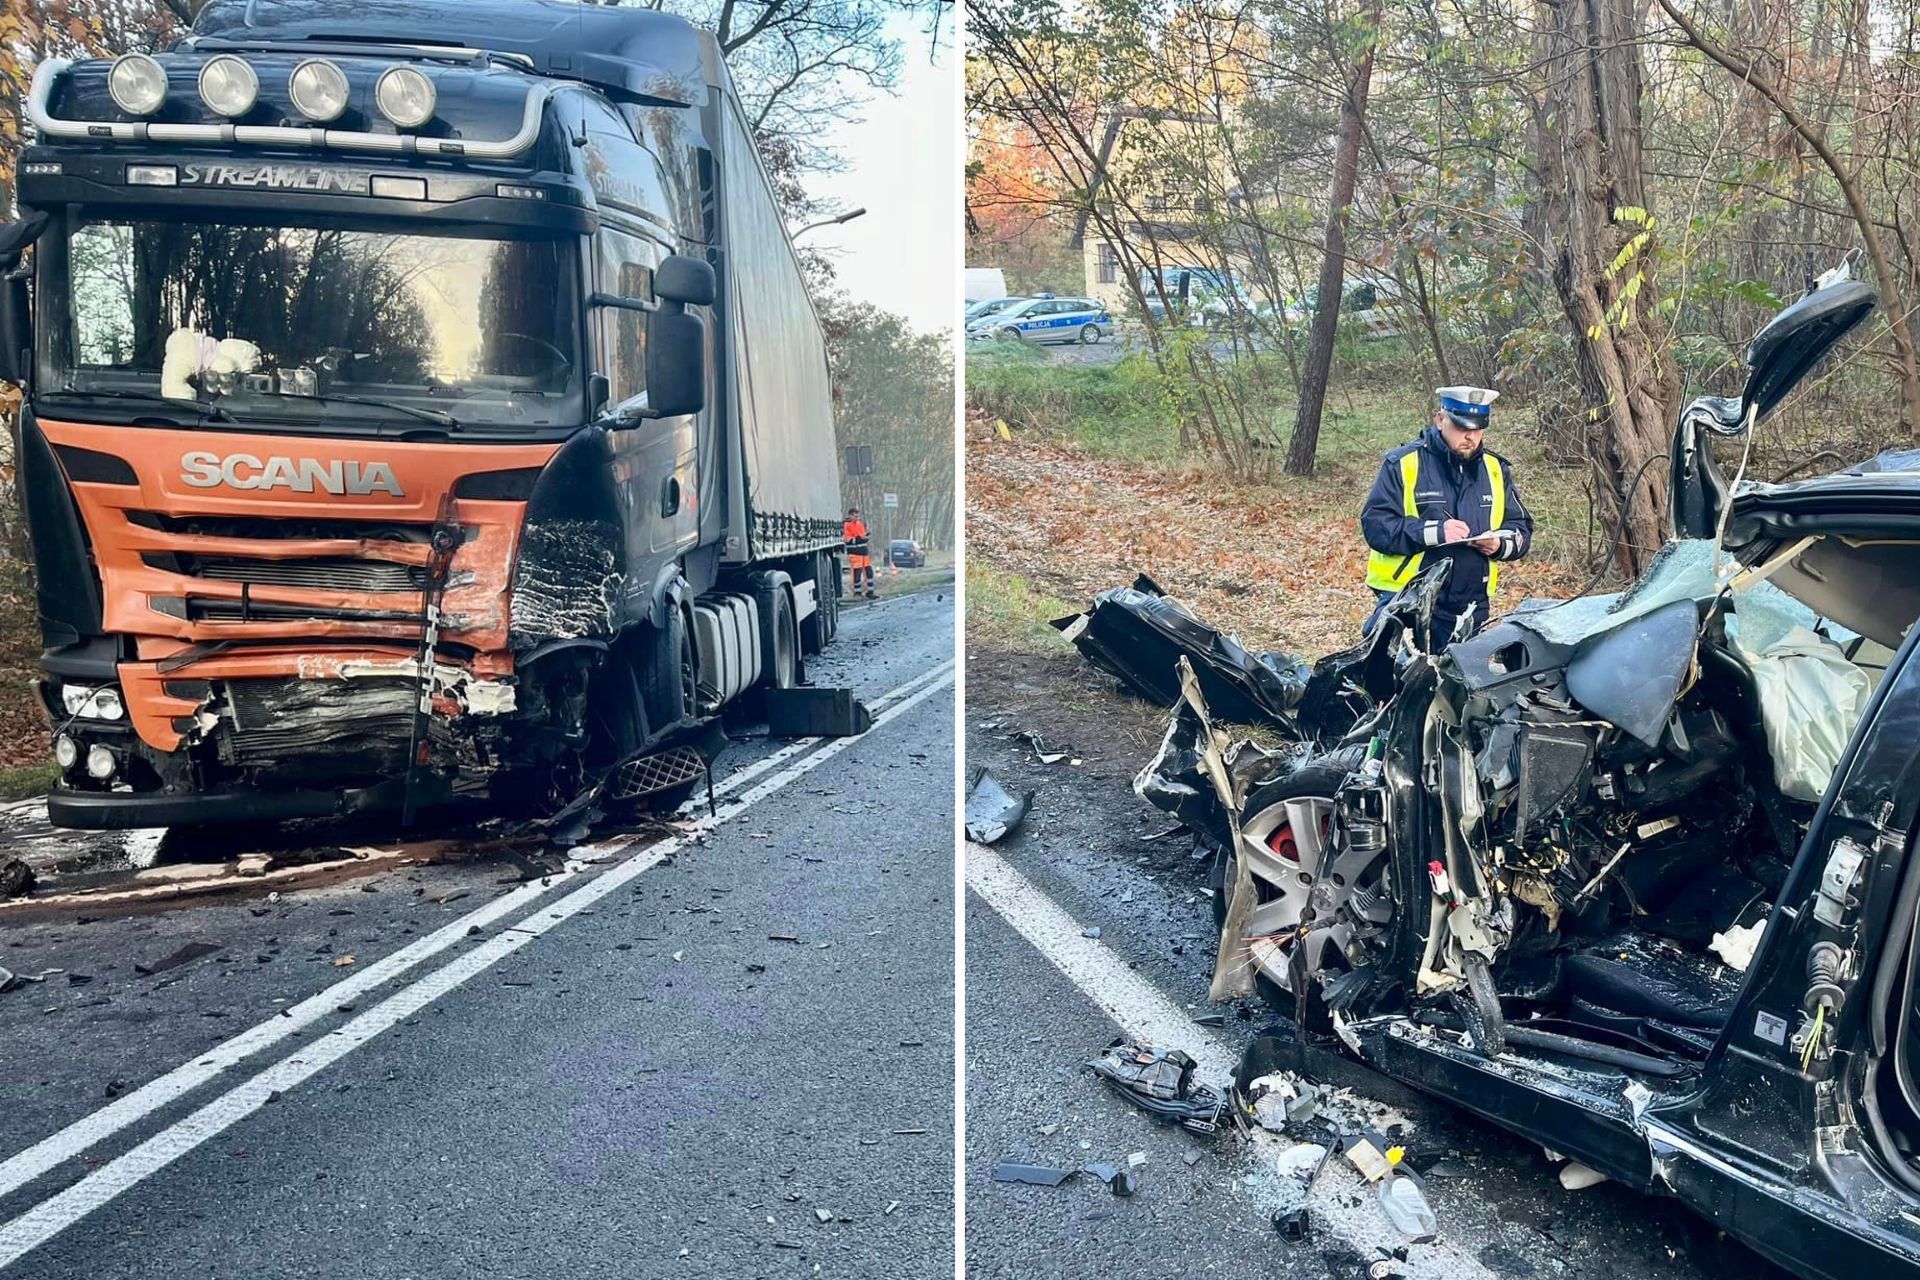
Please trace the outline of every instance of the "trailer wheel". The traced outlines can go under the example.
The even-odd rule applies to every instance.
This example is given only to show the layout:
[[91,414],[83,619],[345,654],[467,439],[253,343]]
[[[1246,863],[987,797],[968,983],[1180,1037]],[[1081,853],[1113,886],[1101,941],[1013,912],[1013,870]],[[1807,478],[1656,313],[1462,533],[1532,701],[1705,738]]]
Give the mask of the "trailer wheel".
[[637,675],[650,728],[656,731],[683,722],[696,706],[697,666],[691,637],[684,614],[677,608],[669,608],[664,628],[647,627],[649,641],[642,649],[645,659]]

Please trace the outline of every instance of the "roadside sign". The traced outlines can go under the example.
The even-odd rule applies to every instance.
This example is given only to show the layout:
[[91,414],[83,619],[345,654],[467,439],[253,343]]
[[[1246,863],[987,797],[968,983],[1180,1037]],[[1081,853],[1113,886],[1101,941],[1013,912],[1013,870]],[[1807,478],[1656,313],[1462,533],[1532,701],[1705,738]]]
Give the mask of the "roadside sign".
[[896,509],[899,505],[899,499],[898,494],[889,492],[884,494],[883,501],[883,507],[890,509]]
[[873,467],[873,445],[850,445],[845,448],[845,472],[850,476],[862,476],[871,474]]

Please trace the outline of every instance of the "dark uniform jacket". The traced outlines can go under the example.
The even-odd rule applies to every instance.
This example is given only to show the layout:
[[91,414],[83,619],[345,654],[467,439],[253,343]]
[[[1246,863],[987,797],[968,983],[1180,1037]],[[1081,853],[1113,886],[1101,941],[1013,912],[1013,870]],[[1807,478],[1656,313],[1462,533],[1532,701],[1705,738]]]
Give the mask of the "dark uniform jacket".
[[[1438,555],[1456,561],[1436,605],[1446,615],[1457,616],[1486,605],[1491,558],[1468,546],[1434,552],[1429,550],[1443,540],[1442,531],[1446,519],[1462,519],[1474,536],[1493,531],[1494,494],[1484,454],[1465,464],[1454,455],[1436,427],[1429,425],[1418,439],[1386,453],[1361,515],[1363,536],[1371,549],[1391,556]],[[1496,558],[1503,560],[1521,559],[1530,548],[1533,522],[1518,493],[1511,464],[1498,454],[1505,486],[1503,527],[1517,535]],[[1406,516],[1402,475],[1402,457],[1416,450],[1421,451],[1415,497],[1418,516]]]

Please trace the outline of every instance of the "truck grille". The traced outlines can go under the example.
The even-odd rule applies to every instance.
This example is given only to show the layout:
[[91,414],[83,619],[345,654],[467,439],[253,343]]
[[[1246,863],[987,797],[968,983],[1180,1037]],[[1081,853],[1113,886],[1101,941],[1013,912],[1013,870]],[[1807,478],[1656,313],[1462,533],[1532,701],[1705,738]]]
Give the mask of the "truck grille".
[[283,560],[183,555],[159,555],[148,553],[142,558],[151,567],[167,569],[203,579],[261,585],[385,594],[422,592],[428,584],[424,567],[346,557]]

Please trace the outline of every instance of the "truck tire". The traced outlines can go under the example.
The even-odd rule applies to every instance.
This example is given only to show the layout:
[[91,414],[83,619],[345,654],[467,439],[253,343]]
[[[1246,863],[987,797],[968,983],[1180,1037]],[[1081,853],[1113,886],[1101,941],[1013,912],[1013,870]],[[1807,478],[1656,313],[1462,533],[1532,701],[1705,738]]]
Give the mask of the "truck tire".
[[681,722],[694,712],[696,705],[697,661],[691,635],[683,612],[678,608],[669,608],[663,628],[646,627],[647,641],[639,648],[644,658],[637,677],[650,729],[656,732]]
[[801,671],[800,637],[795,623],[793,602],[789,591],[783,588],[774,591],[768,629],[763,638],[763,682],[766,688],[791,688],[799,683]]
[[802,650],[807,655],[819,654],[832,639],[837,629],[838,587],[835,567],[832,557],[823,553],[814,557],[811,579],[815,587],[815,611],[800,626]]

